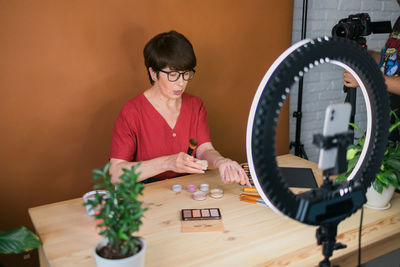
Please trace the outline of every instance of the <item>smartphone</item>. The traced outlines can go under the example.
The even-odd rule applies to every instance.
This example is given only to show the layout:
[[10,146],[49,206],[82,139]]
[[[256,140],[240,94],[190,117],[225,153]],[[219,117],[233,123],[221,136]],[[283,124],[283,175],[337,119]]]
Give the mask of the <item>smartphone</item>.
[[[344,103],[342,104],[332,104],[328,106],[325,113],[325,117],[323,131],[323,136],[333,136],[337,134],[343,133],[348,131],[349,122],[351,111],[351,105],[348,103]],[[318,168],[324,170],[334,168],[336,164],[338,150],[337,146],[329,149],[320,149]]]

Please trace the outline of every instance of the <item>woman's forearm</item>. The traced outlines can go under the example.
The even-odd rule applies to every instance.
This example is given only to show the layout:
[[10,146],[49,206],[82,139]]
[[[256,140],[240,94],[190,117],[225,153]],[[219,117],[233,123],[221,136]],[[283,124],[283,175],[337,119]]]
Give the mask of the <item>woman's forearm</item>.
[[368,52],[379,66],[381,58],[381,53],[377,51],[372,50],[368,50]]
[[[164,172],[168,170],[166,162],[168,161],[167,156],[161,157],[145,161],[142,161],[135,171],[140,174],[137,181],[142,181],[150,177],[156,176],[156,175]],[[112,183],[120,183],[119,177],[122,175],[123,171],[122,169],[130,169],[139,162],[130,162],[125,160],[115,159],[111,159],[110,162],[111,162],[110,173],[112,177]]]
[[205,160],[207,160],[208,164],[208,167],[211,169],[218,168],[220,164],[225,158],[216,150],[214,148],[211,143],[205,143],[198,147],[196,155],[198,159]]
[[218,168],[219,164],[225,159],[219,152],[214,149],[210,150],[204,151],[200,157],[198,159],[207,160],[207,161],[209,165],[207,166],[211,169]]
[[[140,173],[138,181],[142,181],[148,178],[153,177],[161,173],[168,171],[172,171],[176,173],[204,173],[203,164],[197,163],[195,158],[181,151],[180,153],[158,157],[150,160],[142,161],[136,170],[137,173]],[[117,159],[111,159],[110,162],[111,162],[110,173],[112,176],[112,182],[119,183],[119,178],[123,171],[122,170],[123,168],[127,169],[131,169],[133,165],[137,164],[137,162],[130,162],[125,160]]]
[[395,94],[400,95],[400,76],[384,76],[385,78],[385,82],[387,86],[387,90],[392,93]]

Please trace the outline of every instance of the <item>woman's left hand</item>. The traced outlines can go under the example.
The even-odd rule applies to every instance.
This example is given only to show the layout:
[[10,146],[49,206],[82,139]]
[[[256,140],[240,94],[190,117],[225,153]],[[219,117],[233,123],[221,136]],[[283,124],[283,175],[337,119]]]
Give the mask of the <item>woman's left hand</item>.
[[347,87],[352,88],[358,87],[359,85],[357,81],[348,71],[344,71],[343,77],[344,81],[344,85]]
[[226,184],[230,184],[237,183],[243,185],[251,186],[249,179],[242,167],[235,161],[233,161],[227,158],[224,158],[220,160],[219,159],[216,165],[218,167],[222,181]]

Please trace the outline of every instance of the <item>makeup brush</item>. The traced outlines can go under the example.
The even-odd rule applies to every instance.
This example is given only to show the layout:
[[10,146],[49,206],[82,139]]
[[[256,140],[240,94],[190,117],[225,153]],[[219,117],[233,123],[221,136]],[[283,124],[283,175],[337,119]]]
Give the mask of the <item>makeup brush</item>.
[[250,193],[258,193],[258,192],[256,188],[244,187],[243,190],[243,192]]
[[196,139],[192,138],[189,141],[189,145],[188,149],[187,154],[192,155],[194,150],[196,149],[198,143]]
[[[192,155],[198,144],[197,140],[193,138],[192,137],[189,141],[189,145],[187,153],[188,155],[192,156]],[[196,163],[199,163],[203,166],[203,170],[207,170],[208,166],[208,164],[207,160],[204,160],[196,159]]]
[[240,201],[241,201],[257,204],[257,203],[260,204],[264,204],[265,206],[265,202],[261,199],[254,199],[243,196],[240,197]]

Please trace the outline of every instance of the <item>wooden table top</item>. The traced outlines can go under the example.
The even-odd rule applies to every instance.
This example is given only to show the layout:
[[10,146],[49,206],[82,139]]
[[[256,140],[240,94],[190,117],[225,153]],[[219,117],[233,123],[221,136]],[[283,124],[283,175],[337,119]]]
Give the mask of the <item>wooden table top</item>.
[[[221,183],[219,175],[215,169],[200,175],[190,175],[146,185],[142,199],[149,210],[145,212],[143,222],[138,235],[143,237],[147,243],[146,258],[146,266],[317,266],[322,259],[321,247],[316,244],[315,232],[317,227],[303,224],[291,219],[275,213],[266,206],[239,201],[239,196],[242,191],[242,185],[225,185]],[[32,208],[28,210],[34,226],[43,243],[42,250],[51,266],[95,266],[93,251],[94,246],[102,237],[98,235],[94,219],[88,215],[82,204],[84,199],[79,198]],[[394,250],[400,247],[400,196],[395,194],[390,209],[382,211],[365,208],[362,235],[362,263]],[[192,208],[220,208],[225,231],[219,232],[181,233],[180,210]],[[339,224],[337,240],[347,245],[347,249],[335,250],[331,261],[342,266],[355,266],[357,262],[358,232],[360,217],[360,210]],[[210,184],[210,188],[223,188],[225,197],[219,199],[208,198],[203,201],[196,201],[191,198],[191,194],[184,190],[178,194],[171,191],[171,185],[180,183],[184,188],[189,184],[199,185],[204,182]],[[303,167],[311,167],[318,181],[322,178],[316,164],[288,154],[277,158],[280,166]]]

